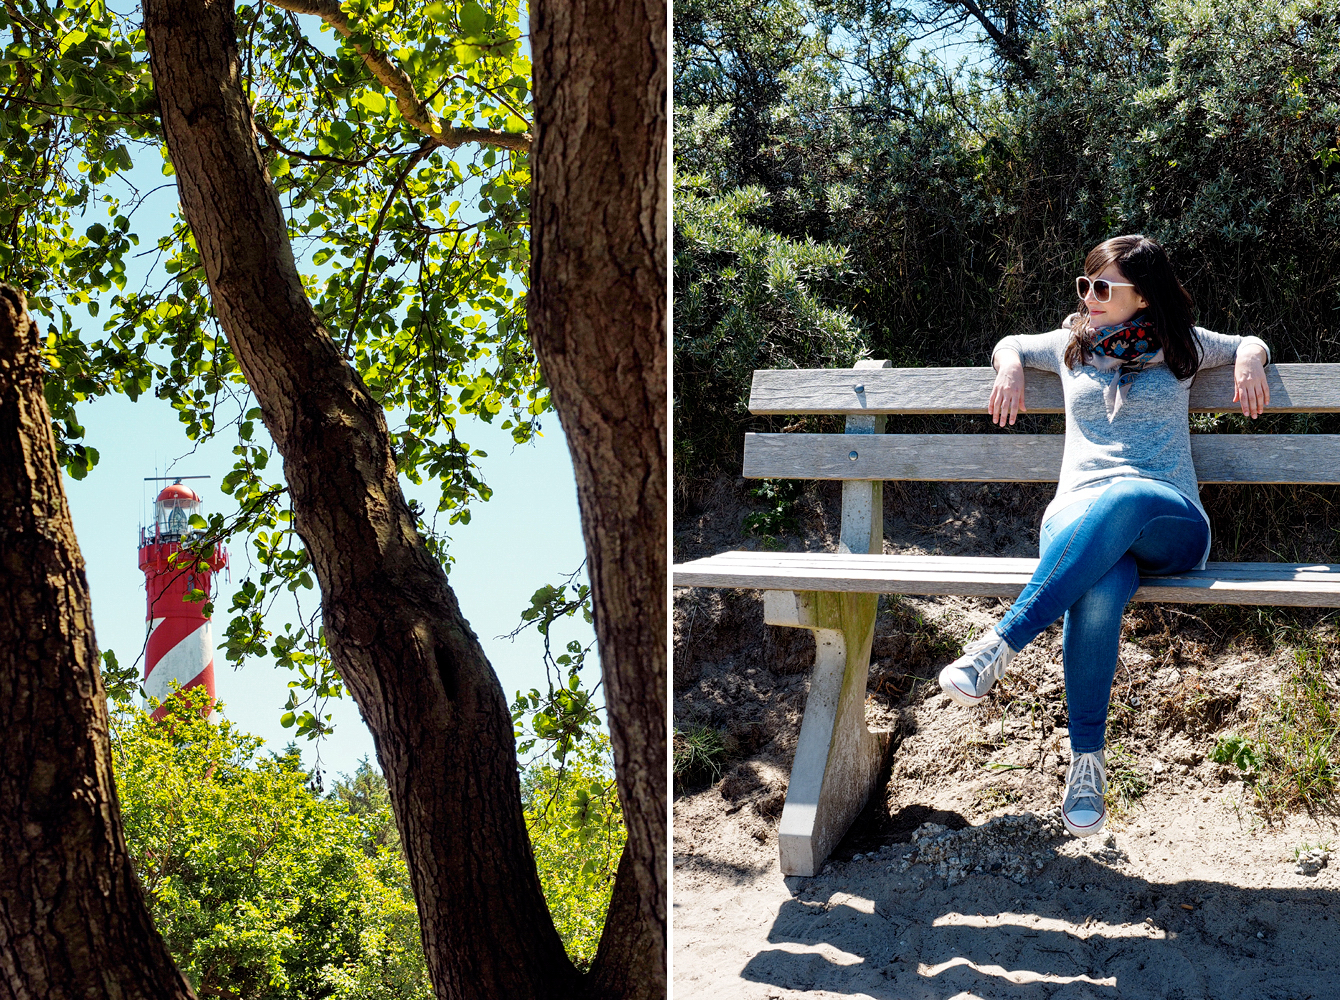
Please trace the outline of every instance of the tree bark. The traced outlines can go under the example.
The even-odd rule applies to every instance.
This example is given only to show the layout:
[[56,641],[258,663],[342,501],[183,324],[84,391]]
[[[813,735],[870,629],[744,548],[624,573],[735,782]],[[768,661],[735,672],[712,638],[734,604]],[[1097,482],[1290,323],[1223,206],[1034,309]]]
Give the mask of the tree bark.
[[666,679],[667,368],[666,355],[667,229],[666,6],[663,0],[538,0],[530,7],[536,114],[532,206],[532,285],[528,302],[529,328],[572,453],[591,578],[596,628],[619,787],[629,838],[592,978],[598,994],[653,997],[666,995]]
[[112,770],[106,706],[83,563],[76,543],[43,391],[39,338],[21,293],[0,285],[0,953],[0,998],[7,1000],[191,1000],[195,997],[156,931],[126,850]]
[[[522,815],[512,722],[503,693],[439,566],[426,549],[399,487],[385,417],[315,314],[302,290],[278,199],[266,176],[239,76],[233,9],[226,0],[146,0],[144,7],[151,68],[185,215],[197,241],[217,314],[282,457],[299,533],[307,547],[321,590],[325,629],[334,662],[356,699],[371,730],[392,797],[418,903],[430,972],[440,997],[559,998],[586,992],[563,950],[541,893]],[[660,810],[663,854],[664,804],[624,795],[640,845],[650,839],[641,813]],[[663,609],[650,655],[661,657],[661,671],[642,682],[664,697]],[[623,746],[646,727],[618,728]],[[639,774],[635,789],[654,788],[654,780]],[[640,860],[648,855],[641,845],[630,852]]]

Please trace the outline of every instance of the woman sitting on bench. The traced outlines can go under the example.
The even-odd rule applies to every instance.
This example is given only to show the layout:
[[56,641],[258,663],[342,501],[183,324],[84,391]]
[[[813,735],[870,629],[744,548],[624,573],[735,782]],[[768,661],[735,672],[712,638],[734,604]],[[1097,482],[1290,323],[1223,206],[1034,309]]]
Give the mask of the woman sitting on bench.
[[1024,408],[1024,366],[1056,372],[1062,378],[1067,430],[1057,493],[1046,510],[1040,532],[1040,562],[1029,583],[994,629],[964,646],[964,655],[940,672],[941,690],[962,705],[979,704],[1017,652],[1064,614],[1063,653],[1071,758],[1062,805],[1063,822],[1076,837],[1099,833],[1107,820],[1104,737],[1124,607],[1139,587],[1140,575],[1166,575],[1204,568],[1210,545],[1209,518],[1201,504],[1189,441],[1189,392],[1196,370],[1235,363],[1235,402],[1254,420],[1270,402],[1263,366],[1270,360],[1267,346],[1259,338],[1223,335],[1192,326],[1192,299],[1178,281],[1160,244],[1135,234],[1110,239],[1090,251],[1076,286],[1082,303],[1061,329],[1038,335],[1006,336],[994,347],[992,360],[998,374],[987,407],[997,425],[1012,424]]

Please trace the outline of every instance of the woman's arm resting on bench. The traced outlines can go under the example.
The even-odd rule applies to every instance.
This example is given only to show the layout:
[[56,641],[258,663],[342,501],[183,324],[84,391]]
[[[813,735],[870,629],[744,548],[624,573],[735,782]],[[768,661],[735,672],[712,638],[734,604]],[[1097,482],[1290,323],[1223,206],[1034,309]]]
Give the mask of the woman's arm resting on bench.
[[993,420],[998,426],[1013,425],[1019,412],[1026,412],[1024,397],[1025,380],[1024,368],[1018,351],[1005,347],[999,347],[993,355],[993,364],[997,373],[988,404],[988,410]]
[[1243,342],[1236,352],[1234,375],[1235,393],[1233,401],[1240,403],[1243,414],[1255,419],[1269,405],[1269,388],[1265,377],[1264,366],[1268,360],[1267,350],[1259,343]]

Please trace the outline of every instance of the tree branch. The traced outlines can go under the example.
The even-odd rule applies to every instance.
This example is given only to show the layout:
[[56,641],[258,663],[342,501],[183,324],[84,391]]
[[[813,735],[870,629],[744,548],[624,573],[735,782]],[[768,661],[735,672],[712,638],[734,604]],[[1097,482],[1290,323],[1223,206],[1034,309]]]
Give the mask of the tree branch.
[[957,0],[968,13],[977,20],[995,43],[1002,55],[1016,66],[1028,80],[1036,74],[1033,65],[1021,51],[1016,38],[1003,33],[1000,29],[973,0]]
[[363,307],[363,301],[373,256],[378,245],[381,231],[389,208],[395,200],[413,167],[423,159],[431,149],[432,143],[426,139],[409,157],[385,198],[378,214],[364,262],[362,273],[355,297],[353,318],[350,322],[343,347],[343,353],[347,356],[351,348]]
[[405,120],[440,145],[454,149],[466,143],[476,143],[529,153],[531,145],[531,132],[515,133],[486,128],[444,126],[429,106],[419,98],[408,74],[393,63],[387,53],[376,47],[353,41],[354,31],[338,0],[266,0],[273,6],[295,13],[317,15],[344,37],[349,39],[374,77],[395,95],[398,108]]

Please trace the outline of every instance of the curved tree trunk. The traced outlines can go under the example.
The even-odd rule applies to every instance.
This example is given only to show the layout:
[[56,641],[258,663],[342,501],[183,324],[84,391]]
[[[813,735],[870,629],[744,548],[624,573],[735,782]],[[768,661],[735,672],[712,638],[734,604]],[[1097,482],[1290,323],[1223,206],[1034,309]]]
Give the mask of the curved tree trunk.
[[215,0],[149,0],[144,10],[151,65],[183,207],[201,253],[215,309],[283,459],[296,522],[320,584],[325,627],[332,658],[369,724],[392,797],[419,907],[426,954],[439,997],[569,997],[577,980],[543,900],[523,818],[512,721],[501,687],[438,565],[420,539],[399,485],[384,415],[319,321],[301,287],[278,199],[266,176],[239,76],[232,4]]
[[530,7],[536,112],[532,209],[532,286],[528,303],[529,329],[567,438],[575,467],[613,747],[629,840],[593,975],[598,992],[613,996],[664,996],[666,928],[666,666],[667,380],[666,347],[667,233],[666,6],[663,0],[537,0]]
[[[152,70],[183,208],[199,248],[217,314],[283,459],[297,524],[321,587],[324,622],[332,657],[370,726],[389,785],[418,902],[428,963],[440,997],[570,998],[584,990],[557,937],[540,889],[522,815],[511,717],[501,688],[442,573],[420,539],[398,483],[384,415],[319,321],[301,287],[279,202],[264,170],[240,80],[232,5],[224,0],[145,0],[145,24]],[[624,793],[635,825],[646,810],[660,810],[663,848],[664,798],[649,804]],[[663,630],[650,652],[661,657],[660,675],[643,683],[664,688]],[[649,836],[639,825],[639,845]]]
[[76,543],[43,392],[38,332],[19,293],[0,285],[0,951],[0,998],[7,1000],[184,1000],[195,997],[157,933],[127,853],[112,772],[106,705],[82,559]]

